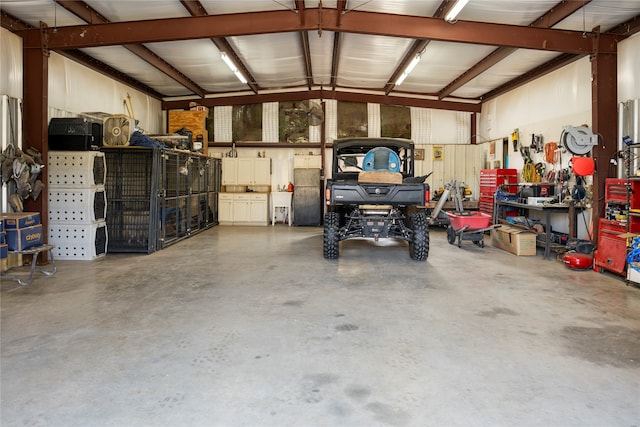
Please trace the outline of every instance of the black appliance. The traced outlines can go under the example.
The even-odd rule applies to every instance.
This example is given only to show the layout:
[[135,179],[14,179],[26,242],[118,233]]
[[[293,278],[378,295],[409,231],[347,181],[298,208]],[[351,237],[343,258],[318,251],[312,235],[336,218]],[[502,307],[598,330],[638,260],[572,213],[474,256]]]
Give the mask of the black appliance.
[[49,150],[78,151],[86,151],[99,148],[102,144],[103,134],[103,123],[83,118],[52,118],[49,123],[48,130],[48,144]]

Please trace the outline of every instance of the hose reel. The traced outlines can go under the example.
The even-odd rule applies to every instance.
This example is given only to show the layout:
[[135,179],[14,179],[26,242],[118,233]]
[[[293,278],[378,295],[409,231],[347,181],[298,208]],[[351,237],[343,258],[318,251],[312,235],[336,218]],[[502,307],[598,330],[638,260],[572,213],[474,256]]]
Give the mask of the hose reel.
[[584,155],[590,152],[593,147],[598,144],[598,136],[594,134],[587,126],[580,126],[576,127],[572,126],[563,126],[563,132],[561,136],[560,141],[568,151],[576,155]]

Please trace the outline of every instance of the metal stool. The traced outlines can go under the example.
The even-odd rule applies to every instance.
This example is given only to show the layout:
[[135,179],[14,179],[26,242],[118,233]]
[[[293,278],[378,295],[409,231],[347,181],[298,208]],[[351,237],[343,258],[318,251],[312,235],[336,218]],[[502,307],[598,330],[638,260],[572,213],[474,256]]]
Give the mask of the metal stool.
[[[8,251],[9,254],[24,255],[32,255],[32,261],[30,266],[18,266],[7,269],[7,271],[0,273],[0,278],[5,279],[5,278],[15,280],[22,286],[29,286],[33,280],[34,273],[36,270],[47,276],[52,276],[56,271],[55,261],[52,250],[56,246],[48,244],[43,244],[43,245],[22,250]],[[51,268],[47,270],[41,267],[36,266],[38,255],[42,252],[47,252],[51,263]],[[25,281],[23,277],[9,274],[6,274],[12,270],[29,270],[29,275],[28,280]]]

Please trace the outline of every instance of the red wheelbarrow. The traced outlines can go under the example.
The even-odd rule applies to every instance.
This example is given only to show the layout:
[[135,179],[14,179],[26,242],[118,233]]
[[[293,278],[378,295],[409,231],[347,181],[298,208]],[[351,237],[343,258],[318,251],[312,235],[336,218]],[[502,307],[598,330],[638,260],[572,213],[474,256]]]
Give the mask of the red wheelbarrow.
[[456,212],[446,211],[450,224],[447,229],[447,239],[450,244],[455,244],[456,240],[458,247],[461,247],[463,240],[470,240],[481,248],[484,247],[484,233],[501,226],[499,225],[491,225],[492,216],[482,212]]

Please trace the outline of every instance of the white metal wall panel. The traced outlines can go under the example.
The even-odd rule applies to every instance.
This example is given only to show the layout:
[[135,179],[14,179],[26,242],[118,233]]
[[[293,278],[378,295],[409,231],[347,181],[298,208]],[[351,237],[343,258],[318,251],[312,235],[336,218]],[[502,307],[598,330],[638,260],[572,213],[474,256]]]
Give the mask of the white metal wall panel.
[[410,107],[411,121],[411,137],[415,144],[421,145],[431,143],[430,135],[431,123],[431,110],[424,108]]
[[262,141],[269,142],[279,142],[279,128],[278,124],[279,114],[279,102],[265,102],[262,109],[263,114],[262,121]]
[[23,99],[23,47],[22,38],[1,27],[0,29],[0,63],[0,94],[7,95],[11,97]]
[[325,100],[325,135],[327,139],[327,143],[337,139],[337,100]]
[[617,65],[618,71],[618,101],[622,102],[629,99],[635,99],[640,98],[640,78],[638,78],[640,71],[640,32],[633,36],[618,43]]
[[367,104],[368,116],[368,137],[380,137],[381,133],[380,104],[369,103]]
[[149,133],[163,133],[161,101],[150,97],[130,87],[118,82],[53,52],[52,51],[49,61],[49,94],[48,98],[50,107],[77,115],[83,112],[104,112],[110,114],[127,114],[122,102],[130,95],[135,116],[139,122],[139,126]]
[[214,107],[214,142],[232,142],[232,106],[220,106],[218,107]]

